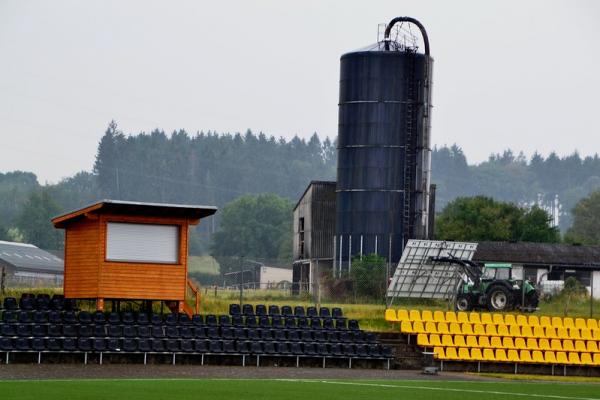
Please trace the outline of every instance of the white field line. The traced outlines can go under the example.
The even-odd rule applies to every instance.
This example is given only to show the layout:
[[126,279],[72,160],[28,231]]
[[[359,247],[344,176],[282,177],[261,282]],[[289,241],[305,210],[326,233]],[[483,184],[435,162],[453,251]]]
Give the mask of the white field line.
[[280,379],[283,381],[330,384],[337,385],[365,386],[374,387],[397,388],[420,390],[427,390],[449,392],[474,393],[479,394],[487,394],[513,396],[555,399],[566,400],[600,400],[600,398],[576,397],[555,395],[543,394],[535,394],[516,392],[506,392],[485,390],[467,389],[449,388],[429,386],[411,385],[402,385],[384,384],[370,383],[348,382],[321,380],[286,379]]

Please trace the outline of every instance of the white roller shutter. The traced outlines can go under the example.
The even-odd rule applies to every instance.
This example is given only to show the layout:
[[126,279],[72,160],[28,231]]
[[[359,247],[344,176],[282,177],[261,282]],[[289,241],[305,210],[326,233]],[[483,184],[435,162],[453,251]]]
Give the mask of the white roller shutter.
[[113,261],[144,262],[149,263],[179,263],[179,227],[171,225],[139,224],[131,223],[119,223],[109,222],[107,226],[106,260]]

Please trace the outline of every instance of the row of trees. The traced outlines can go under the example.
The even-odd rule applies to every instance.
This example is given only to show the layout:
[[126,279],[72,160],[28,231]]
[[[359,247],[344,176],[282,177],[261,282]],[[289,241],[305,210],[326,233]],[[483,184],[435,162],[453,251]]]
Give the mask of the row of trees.
[[[215,205],[221,208],[242,196],[272,193],[286,200],[288,209],[296,201],[310,180],[335,180],[336,156],[335,143],[327,138],[322,140],[315,134],[308,141],[295,137],[291,140],[279,139],[248,131],[244,134],[220,134],[213,132],[189,134],[181,130],[168,135],[161,131],[128,135],[119,130],[116,123],[111,122],[100,142],[93,171],[81,172],[54,185],[40,185],[35,175],[27,172],[0,173],[0,239],[29,241],[44,247],[58,247],[62,245],[49,221],[52,215],[87,204],[102,198]],[[459,146],[434,148],[432,155],[432,181],[437,184],[437,209],[441,210],[439,232],[441,236],[460,238],[473,234],[473,240],[484,236],[501,240],[523,240],[546,235],[545,241],[557,241],[557,232],[530,232],[525,227],[533,220],[546,218],[540,209],[532,209],[519,216],[519,207],[536,201],[539,195],[549,200],[558,194],[565,212],[574,211],[561,220],[561,231],[566,232],[573,217],[576,224],[565,237],[570,241],[597,243],[600,238],[593,236],[593,220],[578,215],[593,214],[595,200],[575,206],[581,200],[600,187],[600,160],[598,156],[582,158],[575,154],[562,158],[553,153],[546,157],[536,154],[530,159],[508,151],[490,156],[486,162],[471,166]],[[227,230],[226,212],[223,208],[212,221],[200,225],[191,238],[191,249],[195,254],[209,251],[213,236],[221,228]],[[451,222],[463,207],[466,213],[472,206],[483,213],[475,221],[469,221],[470,232],[460,232],[462,228],[444,226],[445,219]],[[255,253],[267,257],[285,257],[291,244],[289,237],[285,246],[276,241],[278,248],[266,250],[263,244],[255,242],[251,247]],[[486,200],[479,198],[473,204],[453,203],[456,198],[476,197],[481,195],[511,204],[498,211]],[[214,245],[212,251],[217,253],[236,252],[250,254],[250,250],[238,242],[227,245]],[[503,217],[494,223],[503,229],[490,228],[486,231],[481,219],[497,220],[495,212]],[[286,224],[291,224],[291,213]],[[582,228],[586,224],[592,227]]]

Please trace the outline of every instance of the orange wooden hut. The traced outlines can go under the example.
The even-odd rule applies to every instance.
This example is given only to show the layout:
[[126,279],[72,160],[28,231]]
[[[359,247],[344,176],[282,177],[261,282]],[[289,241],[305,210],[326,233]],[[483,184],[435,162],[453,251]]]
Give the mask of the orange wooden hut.
[[97,309],[102,311],[106,300],[143,300],[151,306],[151,301],[163,301],[175,312],[185,312],[190,314],[194,311],[185,302],[187,288],[195,288],[196,308],[198,303],[198,290],[187,278],[188,238],[189,226],[198,224],[202,218],[212,215],[217,211],[216,207],[206,206],[103,200],[86,207],[53,218],[52,222],[56,228],[65,229],[64,280],[64,294],[66,298],[96,300]]

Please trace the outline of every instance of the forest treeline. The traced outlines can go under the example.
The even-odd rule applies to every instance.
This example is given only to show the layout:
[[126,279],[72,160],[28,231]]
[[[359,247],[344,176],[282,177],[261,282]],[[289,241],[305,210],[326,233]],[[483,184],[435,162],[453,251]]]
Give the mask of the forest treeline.
[[[289,140],[249,131],[243,134],[221,134],[214,132],[188,133],[182,130],[167,134],[159,129],[149,133],[125,134],[112,121],[99,143],[93,170],[80,172],[54,185],[40,185],[34,173],[19,171],[0,173],[0,239],[9,240],[24,237],[19,228],[40,224],[53,213],[67,211],[103,198],[143,201],[216,205],[220,207],[245,194],[274,193],[295,203],[311,180],[334,180],[336,172],[336,143],[328,138],[320,138],[316,133],[308,140],[295,137]],[[432,154],[432,181],[437,184],[437,211],[441,210],[448,202],[458,197],[481,195],[522,205],[538,201],[551,202],[557,194],[562,207],[561,230],[570,226],[570,211],[578,201],[600,187],[600,156],[582,158],[576,153],[561,158],[554,153],[547,156],[535,154],[530,159],[509,150],[491,155],[487,161],[469,166],[466,156],[458,145],[435,148]],[[203,224],[198,229],[197,242],[192,243],[193,250],[200,252],[208,249],[208,239],[220,222],[216,219]],[[52,248],[54,241],[42,245]],[[41,208],[46,214],[32,211]]]

